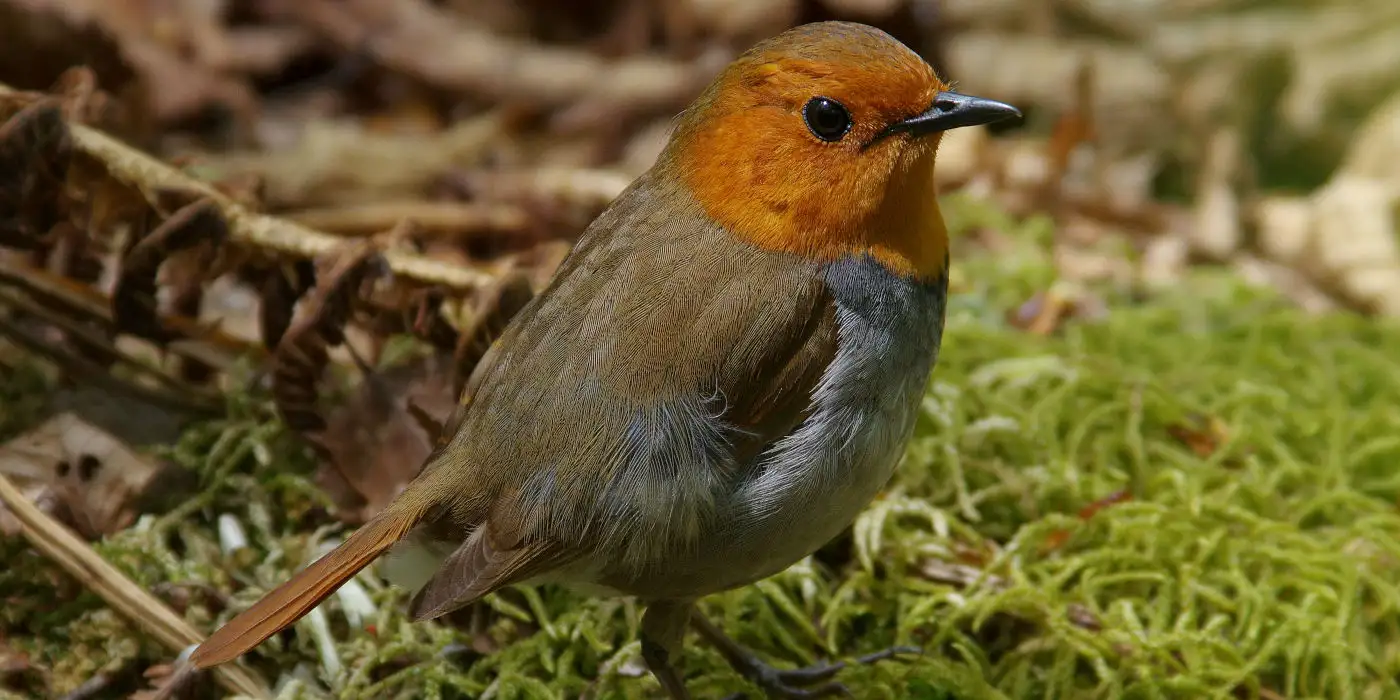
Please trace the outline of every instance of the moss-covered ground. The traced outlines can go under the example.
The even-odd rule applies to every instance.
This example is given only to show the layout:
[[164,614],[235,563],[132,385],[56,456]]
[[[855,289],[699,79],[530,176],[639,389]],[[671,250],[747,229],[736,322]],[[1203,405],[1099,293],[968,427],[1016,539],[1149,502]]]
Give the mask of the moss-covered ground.
[[[1342,314],[1307,317],[1270,292],[1247,288],[1224,272],[1197,270],[1170,291],[1141,295],[1103,288],[1110,312],[1098,320],[1072,320],[1046,338],[1008,326],[1004,312],[1055,280],[1039,223],[1015,224],[1017,251],[958,258],[946,338],[915,438],[894,484],[857,522],[851,536],[768,582],[708,599],[703,607],[738,639],[783,666],[856,655],[894,644],[920,644],[923,656],[848,670],[842,677],[861,698],[1394,698],[1400,692],[1400,325]],[[343,669],[328,678],[306,622],[249,657],[269,677],[291,673],[284,697],[398,698],[572,698],[589,689],[598,698],[660,697],[636,657],[637,608],[627,601],[591,600],[549,588],[493,596],[483,626],[471,634],[405,620],[401,595],[362,577],[380,608],[370,631],[350,628],[335,597],[325,606]],[[174,513],[152,515],[99,548],[143,584],[193,583],[187,615],[198,627],[213,626],[199,586],[232,591],[231,607],[245,606],[311,555],[310,543],[335,535],[309,476],[312,461],[278,429],[262,399],[236,396],[227,419],[192,430],[168,454],[204,474],[205,494]],[[132,657],[168,658],[89,595],[40,614],[55,587],[48,566],[16,540],[3,541],[0,623],[38,636],[9,639],[69,685]],[[717,698],[746,688],[715,652],[694,641],[682,659],[696,698]],[[248,531],[252,549],[230,559],[218,552],[214,522],[219,513],[236,514]],[[986,574],[969,584],[949,582],[950,564]],[[972,207],[959,214],[963,223],[988,216]]]

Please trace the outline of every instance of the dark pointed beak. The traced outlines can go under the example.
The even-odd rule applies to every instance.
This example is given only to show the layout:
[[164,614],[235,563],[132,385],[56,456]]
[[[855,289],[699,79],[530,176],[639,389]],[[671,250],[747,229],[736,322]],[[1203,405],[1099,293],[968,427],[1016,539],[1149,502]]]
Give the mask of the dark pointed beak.
[[920,136],[962,127],[988,124],[1011,118],[1022,118],[1021,112],[1013,106],[994,100],[946,91],[936,94],[932,106],[923,113],[890,126],[888,130],[892,132],[906,132],[916,136]]

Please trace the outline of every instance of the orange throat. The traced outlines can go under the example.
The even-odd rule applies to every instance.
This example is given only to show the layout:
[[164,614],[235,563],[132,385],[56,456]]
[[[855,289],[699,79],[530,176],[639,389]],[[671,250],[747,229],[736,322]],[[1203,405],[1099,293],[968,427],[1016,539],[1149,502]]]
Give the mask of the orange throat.
[[[681,181],[687,185],[709,217],[740,239],[764,249],[789,253],[824,262],[866,253],[898,275],[931,282],[944,274],[948,257],[948,234],[936,197],[933,162],[936,141],[891,144],[881,156],[854,167],[807,162],[796,153],[774,152],[755,159],[750,137],[741,141],[710,132],[704,140],[709,147],[679,149],[674,161]],[[733,143],[741,147],[730,150],[713,146]]]

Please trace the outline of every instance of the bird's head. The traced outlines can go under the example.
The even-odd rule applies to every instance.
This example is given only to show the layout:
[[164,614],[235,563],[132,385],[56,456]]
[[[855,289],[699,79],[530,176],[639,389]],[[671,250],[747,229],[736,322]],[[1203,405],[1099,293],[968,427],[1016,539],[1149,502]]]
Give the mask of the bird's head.
[[867,252],[898,274],[931,280],[943,272],[947,255],[947,235],[935,197],[933,164],[942,131],[1020,116],[1014,106],[951,92],[924,60],[885,32],[859,23],[823,22],[799,26],[756,45],[730,65],[684,114],[659,164],[689,188],[707,215],[740,238],[758,246],[826,260]]

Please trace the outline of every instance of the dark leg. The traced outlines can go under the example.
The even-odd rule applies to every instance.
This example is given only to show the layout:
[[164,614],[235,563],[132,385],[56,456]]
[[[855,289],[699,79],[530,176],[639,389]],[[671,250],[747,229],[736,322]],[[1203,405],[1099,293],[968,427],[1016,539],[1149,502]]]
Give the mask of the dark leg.
[[[769,697],[793,700],[841,695],[852,698],[850,691],[843,683],[829,680],[849,664],[844,661],[792,670],[781,670],[766,664],[750,651],[731,639],[702,615],[697,612],[691,616],[691,623],[705,640],[717,649],[738,673],[763,689]],[[873,663],[902,654],[916,654],[921,652],[915,647],[896,647],[856,659],[857,664]]]
[[692,616],[693,600],[661,600],[648,602],[642,619],[640,637],[643,659],[671,700],[689,700],[689,695],[675,664],[680,655],[687,626]]

